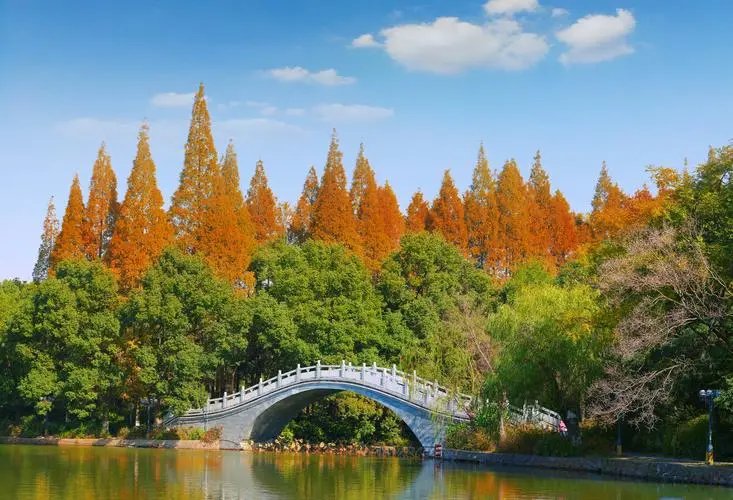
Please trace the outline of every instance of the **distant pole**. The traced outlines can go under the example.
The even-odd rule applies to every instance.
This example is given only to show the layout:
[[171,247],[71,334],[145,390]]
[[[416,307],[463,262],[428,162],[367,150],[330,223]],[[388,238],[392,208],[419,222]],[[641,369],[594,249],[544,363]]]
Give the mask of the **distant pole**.
[[714,465],[714,452],[712,436],[714,401],[720,394],[721,390],[714,390],[708,389],[706,390],[699,390],[699,398],[707,405],[708,411],[708,439],[705,462],[709,465]]

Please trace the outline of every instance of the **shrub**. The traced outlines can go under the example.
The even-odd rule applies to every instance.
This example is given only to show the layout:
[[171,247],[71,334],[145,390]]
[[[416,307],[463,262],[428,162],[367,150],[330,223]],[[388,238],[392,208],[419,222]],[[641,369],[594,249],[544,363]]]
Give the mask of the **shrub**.
[[213,427],[205,431],[201,439],[201,441],[208,444],[213,443],[221,439],[222,429],[219,425],[218,427]]
[[130,429],[127,427],[123,426],[118,429],[117,433],[117,437],[120,439],[127,439],[130,433]]
[[462,423],[448,426],[446,430],[446,447],[456,449],[482,451],[492,451],[495,447],[495,440],[485,429],[471,424]]

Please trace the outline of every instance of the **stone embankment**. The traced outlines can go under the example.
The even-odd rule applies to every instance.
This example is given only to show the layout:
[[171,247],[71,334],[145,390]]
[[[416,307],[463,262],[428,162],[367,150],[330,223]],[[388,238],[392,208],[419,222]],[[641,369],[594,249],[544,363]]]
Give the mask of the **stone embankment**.
[[213,450],[219,449],[219,441],[207,443],[200,440],[163,440],[141,439],[99,438],[64,438],[40,437],[34,438],[12,437],[0,437],[0,444],[26,444],[56,446],[89,446],[112,447],[145,448],[192,449]]
[[618,477],[655,481],[715,485],[733,487],[733,463],[723,463],[710,466],[698,461],[686,460],[658,457],[554,457],[469,451],[446,449],[442,452],[445,460],[473,462],[491,465],[553,469],[593,473]]
[[[418,458],[422,456],[422,449],[412,447],[347,445],[334,443],[322,443],[312,444],[297,440],[287,443],[281,443],[277,441],[263,443],[243,442],[241,447],[242,451],[263,452],[288,452],[367,456],[385,456]],[[199,440],[163,440],[141,439],[99,438],[68,438],[38,437],[34,438],[12,437],[0,437],[0,444],[27,444],[53,446],[89,446],[112,447],[146,448],[186,449],[217,450],[221,448],[219,440],[209,443]]]

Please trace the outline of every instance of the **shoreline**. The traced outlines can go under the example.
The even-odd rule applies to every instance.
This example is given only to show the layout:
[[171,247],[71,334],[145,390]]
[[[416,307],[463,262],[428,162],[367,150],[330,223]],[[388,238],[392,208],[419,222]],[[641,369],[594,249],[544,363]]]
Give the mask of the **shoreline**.
[[599,474],[605,476],[628,479],[646,480],[655,482],[680,483],[733,487],[733,463],[722,463],[709,466],[700,461],[658,457],[623,456],[619,457],[560,457],[482,452],[448,449],[443,449],[443,460],[476,463],[486,465],[549,469]]
[[[720,463],[709,467],[700,461],[658,457],[557,457],[457,450],[444,448],[442,460],[447,461],[475,463],[480,465],[519,467],[528,469],[535,468],[597,474],[616,478],[644,480],[656,482],[696,484],[728,487],[733,487],[733,463]],[[215,451],[234,451],[218,442],[206,443],[199,440],[165,440],[106,438],[0,437],[0,444],[17,444],[64,447],[68,446],[169,449]],[[416,458],[419,454],[407,453],[407,448],[386,446],[351,447],[342,445],[321,447],[313,445],[297,449],[277,449],[255,445],[243,447],[240,451],[255,453],[269,452],[280,453],[322,454]]]

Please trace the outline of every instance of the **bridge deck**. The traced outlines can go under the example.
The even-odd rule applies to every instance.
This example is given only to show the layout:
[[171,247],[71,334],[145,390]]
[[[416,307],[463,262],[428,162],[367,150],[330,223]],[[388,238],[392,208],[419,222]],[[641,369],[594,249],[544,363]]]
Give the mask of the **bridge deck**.
[[377,367],[376,364],[356,366],[343,362],[339,365],[321,365],[319,361],[316,365],[305,367],[298,365],[296,369],[283,373],[279,370],[278,375],[241,390],[233,394],[224,393],[223,397],[210,399],[204,408],[190,410],[184,415],[191,416],[205,413],[209,415],[254,401],[282,388],[307,381],[345,381],[376,388],[434,412],[452,415],[461,418],[466,418],[472,400],[471,396],[452,391],[433,382],[418,377],[414,372],[410,375],[396,369],[395,364],[390,368]]

